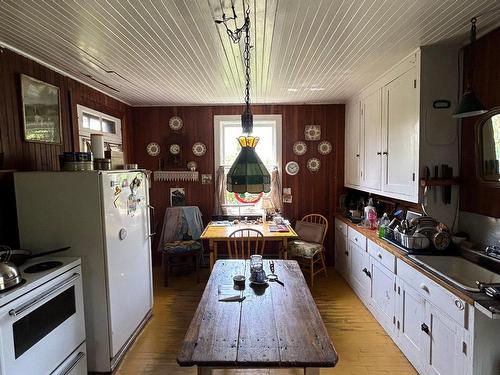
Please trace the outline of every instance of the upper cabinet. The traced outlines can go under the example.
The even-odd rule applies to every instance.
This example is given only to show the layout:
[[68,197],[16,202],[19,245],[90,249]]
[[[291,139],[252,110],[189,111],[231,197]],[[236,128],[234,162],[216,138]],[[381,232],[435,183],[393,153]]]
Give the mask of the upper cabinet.
[[360,182],[360,144],[359,140],[360,136],[360,103],[358,99],[354,99],[346,104],[346,117],[345,140],[345,183],[350,186],[359,186]]
[[413,198],[419,191],[415,190],[416,184],[417,171],[419,132],[417,82],[416,66],[411,69],[405,72],[383,87],[384,107],[385,111],[382,132],[382,160],[384,173],[383,178],[383,191]]
[[368,192],[413,202],[422,202],[422,193],[419,189],[419,179],[425,174],[425,166],[434,171],[434,165],[449,164],[458,174],[457,131],[457,122],[451,116],[454,108],[458,90],[457,74],[458,48],[450,46],[432,46],[421,48],[403,60],[350,100],[346,106],[346,125],[345,186]]
[[381,191],[382,173],[382,89],[378,89],[366,95],[361,102],[362,142],[361,141],[362,157],[361,186],[377,191]]

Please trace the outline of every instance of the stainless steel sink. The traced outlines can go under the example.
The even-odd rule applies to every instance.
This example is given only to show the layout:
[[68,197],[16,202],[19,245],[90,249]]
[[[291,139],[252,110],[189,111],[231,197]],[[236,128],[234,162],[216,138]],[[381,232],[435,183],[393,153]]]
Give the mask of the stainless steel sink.
[[410,255],[409,257],[411,258],[421,265],[444,278],[459,288],[471,292],[479,292],[475,281],[479,281],[485,283],[500,283],[500,275],[482,267],[472,262],[460,257],[450,256],[418,255]]

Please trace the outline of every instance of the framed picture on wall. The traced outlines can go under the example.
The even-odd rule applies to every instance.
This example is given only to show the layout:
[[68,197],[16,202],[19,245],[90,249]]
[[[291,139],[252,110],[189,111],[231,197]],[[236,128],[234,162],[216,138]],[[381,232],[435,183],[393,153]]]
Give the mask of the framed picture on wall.
[[60,95],[59,88],[44,82],[25,75],[21,74],[20,78],[21,82],[21,95],[23,115],[24,141],[33,142],[55,144],[62,144],[62,137],[60,105]]
[[176,187],[174,188],[170,188],[170,203],[171,207],[181,206],[185,206],[186,204],[186,199],[185,188]]

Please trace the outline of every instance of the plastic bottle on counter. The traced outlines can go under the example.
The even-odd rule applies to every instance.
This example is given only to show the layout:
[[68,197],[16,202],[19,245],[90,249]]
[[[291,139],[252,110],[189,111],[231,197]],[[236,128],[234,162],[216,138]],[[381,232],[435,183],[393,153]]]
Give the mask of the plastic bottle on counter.
[[387,212],[386,214],[385,212],[379,222],[378,233],[379,238],[384,238],[386,234],[386,229],[390,222]]
[[373,200],[374,199],[370,198],[369,199],[368,205],[364,208],[365,219],[366,223],[370,230],[371,229],[376,229],[377,227],[377,213],[375,208],[373,204]]

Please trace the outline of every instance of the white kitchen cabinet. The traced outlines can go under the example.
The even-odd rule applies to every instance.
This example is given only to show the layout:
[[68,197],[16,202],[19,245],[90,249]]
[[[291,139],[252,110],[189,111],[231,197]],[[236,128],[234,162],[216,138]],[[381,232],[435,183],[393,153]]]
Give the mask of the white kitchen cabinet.
[[423,342],[423,348],[422,352],[423,356],[422,361],[425,372],[430,375],[464,375],[467,360],[466,353],[467,344],[464,340],[464,328],[457,324],[457,323],[431,304],[427,302],[426,306],[425,321],[422,326],[422,330],[425,335]]
[[424,356],[424,348],[425,334],[422,330],[422,324],[425,320],[425,300],[418,292],[407,284],[402,280],[398,278],[397,284],[398,306],[398,312],[396,318],[397,338],[397,342],[404,354],[417,370],[422,369],[422,359]]
[[377,191],[381,189],[382,175],[382,90],[378,89],[366,95],[362,100],[361,105],[362,133],[362,155],[361,186]]
[[345,183],[351,186],[359,186],[360,182],[360,135],[360,101],[356,98],[346,105],[345,134]]
[[335,231],[335,266],[338,272],[347,280],[349,274],[350,264],[350,260],[347,243],[347,238],[343,231],[336,228]]
[[395,274],[389,270],[376,259],[372,257],[370,257],[371,301],[372,310],[378,321],[390,335],[394,334],[396,310],[396,295],[395,291],[396,287]]
[[410,198],[418,196],[417,182],[418,172],[417,162],[418,158],[419,128],[417,82],[416,67],[413,67],[399,76],[384,87],[384,117],[382,149],[383,181],[382,190],[387,193],[393,193]]
[[[391,68],[371,84],[355,94],[346,104],[346,116],[349,120],[346,125],[345,186],[366,192],[417,203],[423,201],[423,191],[418,184],[426,165],[432,170],[434,165],[448,164],[458,173],[458,140],[456,135],[457,121],[451,116],[457,104],[458,81],[456,75],[458,60],[458,47],[450,45],[435,45],[422,47]],[[428,208],[440,221],[451,224],[456,208],[451,205],[445,205],[440,200],[428,203],[432,206]],[[354,132],[351,132],[351,113],[360,102],[359,140],[356,146]],[[359,183],[350,173],[355,171],[359,165]],[[361,162],[357,164],[355,155],[352,151],[358,148]],[[456,192],[452,192],[452,200],[456,202]]]
[[491,319],[443,286],[432,280],[423,272],[392,253],[352,227],[337,219],[336,224],[336,236],[344,241],[337,244],[337,252],[346,242],[350,263],[341,267],[346,273],[345,278],[358,296],[420,374],[432,375],[499,375],[500,347],[497,343],[500,336],[500,320]]
[[350,285],[361,300],[367,306],[369,302],[369,290],[370,286],[369,269],[369,262],[367,250],[359,246],[355,243],[351,241],[348,241],[348,250],[351,262],[349,276]]

